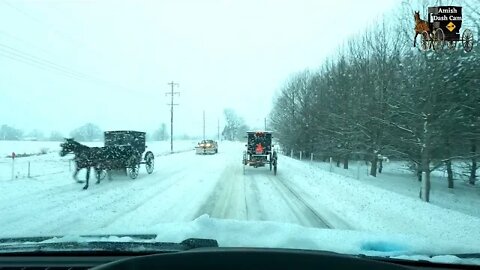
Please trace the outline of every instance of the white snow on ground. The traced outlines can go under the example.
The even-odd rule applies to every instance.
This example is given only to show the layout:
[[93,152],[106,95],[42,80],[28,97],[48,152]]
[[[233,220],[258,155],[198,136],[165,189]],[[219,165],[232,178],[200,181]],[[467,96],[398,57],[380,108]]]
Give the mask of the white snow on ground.
[[[350,162],[348,170],[343,169],[343,163],[341,167],[336,167],[335,163],[331,168],[329,162],[319,162],[315,161],[310,163],[326,171],[332,170],[333,173],[360,180],[361,182],[380,187],[415,199],[419,198],[419,192],[421,184],[412,172],[408,170],[406,162],[394,161],[384,163],[383,172],[375,177],[369,175],[369,167],[364,163]],[[477,206],[480,199],[480,185],[473,186],[467,183],[467,180],[459,173],[463,170],[461,161],[454,163],[454,170],[458,173],[454,173],[454,189],[447,188],[447,176],[444,168],[440,168],[436,171],[432,172],[431,179],[431,184],[430,203],[445,208],[457,211],[480,218],[480,207]]]
[[314,196],[305,198],[313,204],[320,202],[331,212],[339,216],[353,228],[357,230],[390,233],[404,233],[433,239],[438,238],[454,243],[458,243],[472,252],[479,252],[478,240],[480,236],[479,224],[480,218],[475,217],[427,203],[423,202],[419,199],[403,195],[374,186],[368,183],[319,169],[314,164],[310,164],[284,157],[285,167],[282,171],[282,175],[287,182],[300,190],[307,191]]
[[89,190],[82,190],[82,186],[72,180],[68,165],[70,157],[60,158],[57,153],[18,159],[31,159],[40,164],[39,175],[31,178],[22,177],[12,180],[8,176],[11,171],[8,158],[0,158],[0,189],[3,193],[0,197],[0,237],[56,235],[126,234],[154,233],[159,241],[179,241],[189,237],[201,237],[216,238],[222,246],[256,246],[311,248],[348,253],[388,254],[393,256],[479,252],[480,218],[420,201],[417,197],[401,194],[378,187],[369,182],[328,172],[317,165],[280,156],[277,177],[267,168],[248,168],[243,175],[241,162],[243,143],[219,142],[219,153],[215,155],[194,155],[193,142],[184,148],[191,151],[168,154],[169,148],[155,151],[155,145],[148,146],[156,155],[154,172],[149,176],[141,165],[139,177],[133,180],[125,176],[115,175],[112,181],[104,180],[96,186],[92,180]]

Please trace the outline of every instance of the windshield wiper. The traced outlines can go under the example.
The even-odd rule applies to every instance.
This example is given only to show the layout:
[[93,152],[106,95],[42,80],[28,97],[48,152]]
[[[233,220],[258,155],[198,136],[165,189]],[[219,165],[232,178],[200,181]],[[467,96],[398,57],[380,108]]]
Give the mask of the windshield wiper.
[[60,252],[116,252],[128,253],[135,252],[144,253],[173,252],[184,251],[198,248],[209,247],[218,247],[218,241],[211,239],[189,238],[179,243],[169,242],[155,242],[155,235],[147,235],[133,236],[123,235],[121,236],[115,235],[115,237],[130,237],[129,241],[125,240],[117,239],[113,241],[109,241],[109,236],[103,236],[89,237],[83,236],[76,240],[69,241],[65,239],[53,237],[12,238],[6,239],[0,239],[0,253],[13,253]]
[[480,258],[480,253],[463,253],[459,254],[452,254],[452,255],[460,258],[471,259],[476,258]]

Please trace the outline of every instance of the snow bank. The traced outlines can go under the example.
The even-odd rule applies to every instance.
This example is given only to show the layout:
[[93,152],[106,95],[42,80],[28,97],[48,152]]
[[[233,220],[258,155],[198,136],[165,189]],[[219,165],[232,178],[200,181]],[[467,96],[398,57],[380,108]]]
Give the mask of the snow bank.
[[[431,173],[431,190],[430,203],[445,208],[457,211],[480,218],[480,207],[478,207],[480,185],[473,186],[467,183],[466,179],[462,174],[464,162],[460,161],[456,161],[452,163],[454,171],[454,184],[455,188],[451,189],[447,187],[447,174],[443,167]],[[384,163],[383,172],[375,177],[369,175],[369,168],[364,162],[358,163],[354,161],[349,164],[349,169],[347,170],[340,167],[332,166],[333,173],[360,180],[363,182],[413,198],[418,200],[421,183],[417,179],[413,172],[408,169],[407,162],[395,161]],[[319,168],[325,171],[330,171],[330,165],[326,162],[315,162],[311,163],[315,168]]]
[[204,238],[217,240],[220,247],[286,248],[330,251],[345,254],[375,256],[385,256],[410,260],[427,260],[446,263],[470,263],[480,264],[479,260],[472,260],[466,261],[458,257],[450,255],[440,255],[450,252],[454,253],[450,243],[438,239],[434,240],[412,235],[384,233],[377,233],[343,230],[308,228],[298,225],[266,221],[236,221],[211,218],[207,215],[203,215],[191,222],[165,223],[152,227],[144,228],[140,227],[132,234],[132,229],[127,230],[131,237],[121,237],[111,236],[113,234],[124,234],[124,231],[114,231],[110,228],[94,231],[99,235],[105,234],[110,236],[97,238],[85,238],[78,236],[66,236],[62,238],[55,238],[44,242],[79,241],[109,241],[118,242],[141,241],[152,241],[135,238],[134,234],[156,234],[155,242],[178,242],[190,238]]
[[[446,209],[424,202],[417,198],[412,198],[370,185],[366,182],[324,171],[310,164],[282,156],[279,162],[279,174],[300,192],[311,194],[304,199],[321,212],[321,208],[326,208],[348,224],[351,229],[368,232],[395,233],[407,234],[417,237],[428,239],[433,243],[437,238],[450,243],[450,247],[458,253],[479,252],[480,226],[480,218],[471,216],[455,211]],[[431,249],[436,247],[429,245]]]

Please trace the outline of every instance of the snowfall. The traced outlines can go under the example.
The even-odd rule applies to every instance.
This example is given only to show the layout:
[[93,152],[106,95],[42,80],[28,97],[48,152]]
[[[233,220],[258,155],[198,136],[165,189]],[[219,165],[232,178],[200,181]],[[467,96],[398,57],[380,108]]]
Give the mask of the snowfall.
[[[157,241],[178,242],[191,237],[216,239],[221,247],[274,247],[324,250],[348,254],[360,254],[386,256],[415,260],[422,259],[439,262],[480,263],[479,259],[463,259],[449,254],[480,253],[480,189],[460,179],[455,181],[455,189],[448,189],[443,171],[434,172],[432,179],[431,203],[425,203],[418,198],[420,184],[402,161],[385,162],[383,173],[375,177],[368,176],[368,169],[364,163],[351,162],[349,170],[333,166],[329,163],[279,155],[277,176],[267,167],[259,168],[247,167],[244,174],[241,161],[244,143],[219,142],[219,153],[214,155],[195,155],[195,141],[174,141],[174,153],[170,153],[170,142],[147,142],[148,150],[155,154],[155,166],[153,174],[148,174],[143,164],[137,179],[115,173],[110,181],[106,177],[98,185],[92,173],[88,190],[71,178],[74,168],[71,155],[59,157],[59,142],[0,141],[0,238],[35,236],[56,236],[59,241],[63,238],[82,240],[82,235],[98,235],[102,236],[123,235],[154,234]],[[83,170],[78,177],[83,180],[86,174]],[[13,160],[10,156],[13,151],[18,156]],[[86,143],[97,147],[100,143]]]

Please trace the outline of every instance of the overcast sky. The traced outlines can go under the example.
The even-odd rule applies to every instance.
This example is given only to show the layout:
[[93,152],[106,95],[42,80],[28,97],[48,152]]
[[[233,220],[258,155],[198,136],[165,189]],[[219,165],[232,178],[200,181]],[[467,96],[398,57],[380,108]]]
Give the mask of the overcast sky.
[[74,128],[88,122],[97,123],[103,130],[130,129],[152,132],[163,122],[170,126],[170,98],[164,94],[170,90],[169,81],[178,82],[180,95],[175,97],[175,134],[202,135],[202,110],[206,112],[208,134],[217,134],[217,118],[223,126],[223,108],[233,108],[252,127],[263,127],[263,121],[271,109],[274,95],[291,75],[307,68],[316,70],[327,57],[333,56],[341,44],[350,36],[362,31],[385,12],[392,9],[399,0],[338,0],[330,1],[310,0],[218,0],[214,1],[184,0],[160,1],[132,0],[128,1],[110,0],[61,0],[37,1],[0,0],[0,124],[7,124],[28,131],[37,128],[47,133],[56,129],[66,135]]

